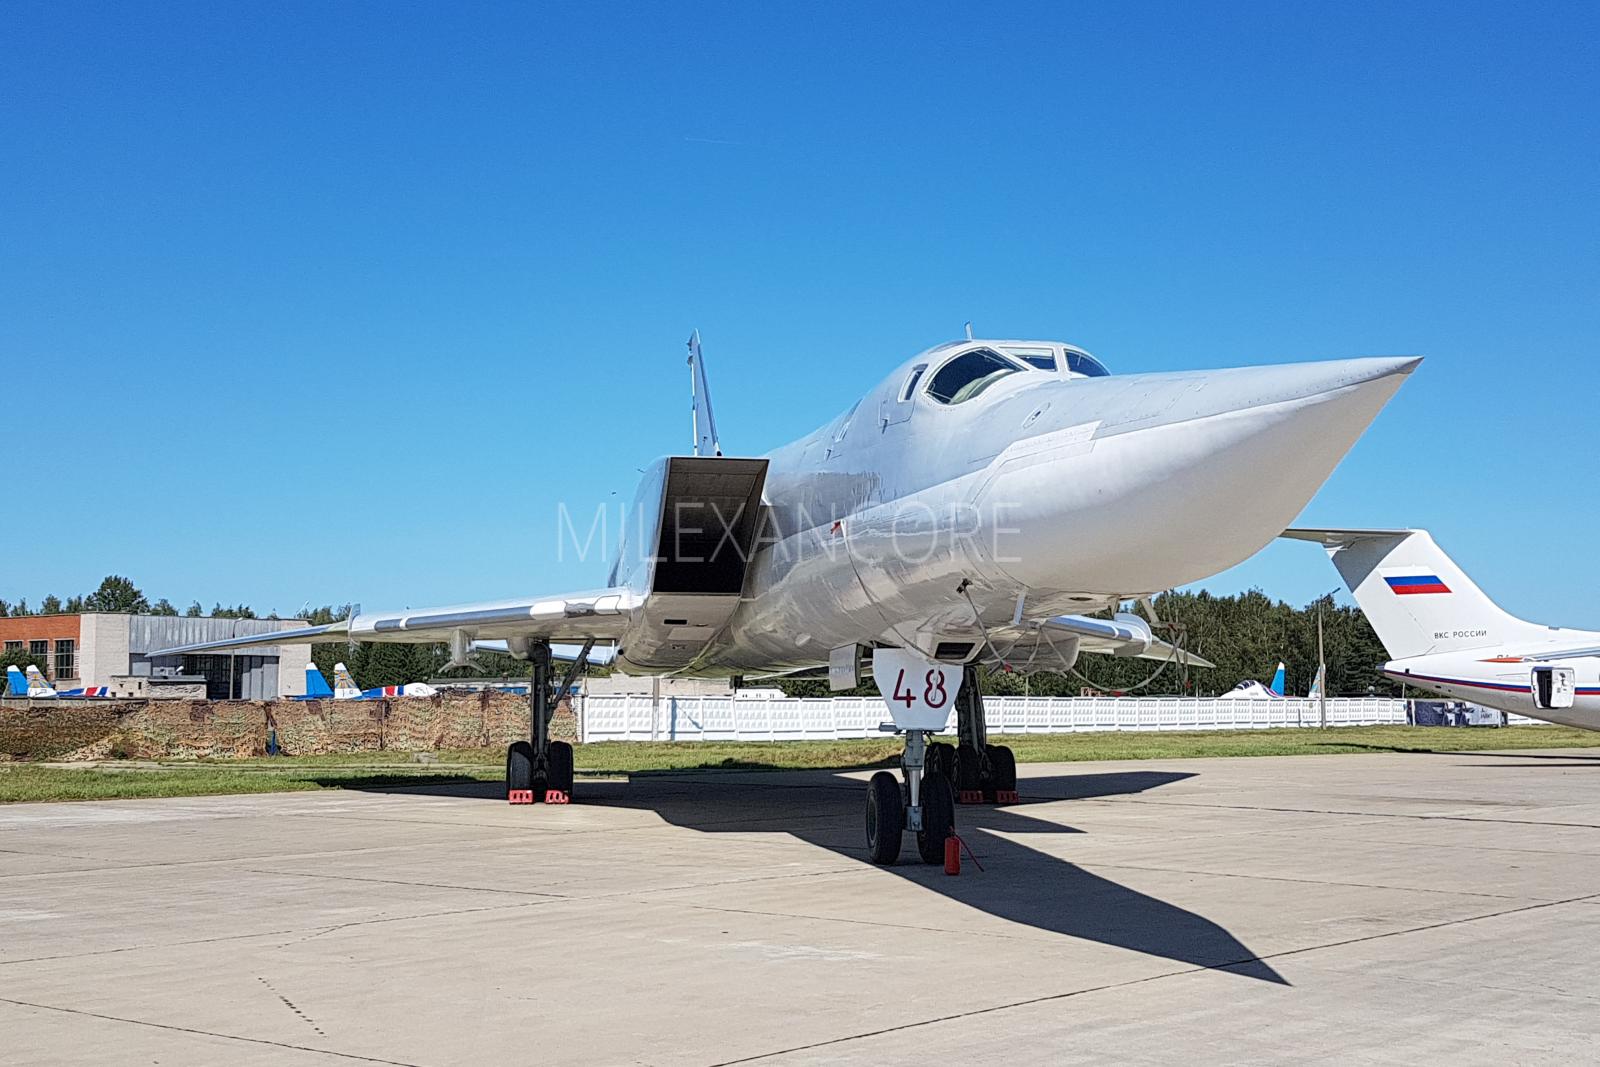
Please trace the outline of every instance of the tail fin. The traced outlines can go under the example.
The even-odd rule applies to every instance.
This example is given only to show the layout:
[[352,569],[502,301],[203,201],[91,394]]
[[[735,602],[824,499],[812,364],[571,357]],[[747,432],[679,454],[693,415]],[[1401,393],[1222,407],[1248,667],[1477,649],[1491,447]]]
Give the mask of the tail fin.
[[335,663],[334,695],[336,699],[354,699],[361,696],[362,692],[354,682],[350,673],[344,663]]
[[15,665],[8,665],[6,669],[7,681],[7,695],[15,697],[26,697],[28,693],[28,685],[26,677],[22,671]]
[[330,687],[325,677],[314,663],[308,663],[306,670],[306,698],[317,699],[330,698],[334,696],[334,692]]
[[698,331],[694,330],[688,342],[689,355],[688,359],[691,369],[692,412],[694,436],[693,454],[697,456],[707,455],[722,456],[722,451],[717,433]]
[[59,695],[36,666],[29,664],[26,669],[27,688],[26,695],[33,697],[47,697]]
[[1517,619],[1496,606],[1435,543],[1426,530],[1325,530],[1289,529],[1282,537],[1321,542],[1393,660],[1426,654],[1477,649],[1519,641],[1545,641],[1551,637],[1552,629]]
[[1286,668],[1284,663],[1280,661],[1277,666],[1270,688],[1274,693],[1280,696],[1285,695],[1286,690],[1285,686],[1286,680]]

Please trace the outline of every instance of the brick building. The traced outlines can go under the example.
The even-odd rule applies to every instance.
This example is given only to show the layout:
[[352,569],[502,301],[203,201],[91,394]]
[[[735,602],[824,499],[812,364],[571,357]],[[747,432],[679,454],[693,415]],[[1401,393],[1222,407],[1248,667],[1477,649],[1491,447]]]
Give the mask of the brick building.
[[304,694],[306,666],[310,656],[309,645],[264,646],[236,654],[152,657],[148,653],[159,649],[302,626],[297,620],[264,620],[84,613],[0,618],[0,648],[26,651],[41,661],[46,676],[60,688],[107,685],[117,695],[144,696],[152,682],[184,676],[202,682],[208,699],[271,699]]

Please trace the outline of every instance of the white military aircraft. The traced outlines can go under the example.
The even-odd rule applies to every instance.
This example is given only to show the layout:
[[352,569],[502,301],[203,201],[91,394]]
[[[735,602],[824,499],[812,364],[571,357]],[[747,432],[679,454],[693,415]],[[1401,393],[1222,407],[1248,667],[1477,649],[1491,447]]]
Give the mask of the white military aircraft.
[[[867,654],[904,652],[893,678],[877,677],[896,727],[907,734],[903,786],[881,771],[868,790],[868,846],[875,862],[895,861],[905,828],[915,831],[923,860],[941,862],[957,797],[1014,795],[1016,767],[1008,748],[986,745],[978,666],[987,662],[1026,671],[1067,669],[1084,652],[1166,659],[1180,654],[1121,604],[1212,575],[1255,554],[1299,511],[1421,359],[1382,357],[1221,370],[1112,376],[1088,352],[1063,342],[966,339],[938,345],[906,361],[824,427],[760,458],[725,457],[717,438],[696,337],[690,343],[696,454],[659,459],[646,470],[605,589],[429,609],[362,613],[342,622],[164,650],[160,655],[257,645],[341,640],[448,643],[454,663],[465,663],[476,641],[500,641],[533,663],[531,740],[513,743],[506,758],[509,800],[566,799],[572,788],[572,748],[547,738],[553,693],[567,691],[586,654],[580,654],[559,687],[551,687],[550,642],[614,645],[616,665],[631,674],[770,675],[825,667],[835,689],[859,684]],[[926,745],[930,722],[946,723],[955,705],[959,745]]]
[[1282,536],[1322,544],[1392,659],[1382,667],[1387,676],[1450,697],[1553,722],[1589,729],[1600,729],[1600,632],[1573,630],[1527,622],[1511,616],[1490,600],[1435,543],[1427,530],[1289,529]]

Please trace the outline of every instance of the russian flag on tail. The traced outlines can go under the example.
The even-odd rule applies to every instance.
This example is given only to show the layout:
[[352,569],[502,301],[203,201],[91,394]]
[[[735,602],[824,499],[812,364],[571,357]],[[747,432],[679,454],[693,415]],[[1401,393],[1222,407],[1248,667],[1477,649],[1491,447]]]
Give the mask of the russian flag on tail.
[[1399,576],[1385,576],[1384,580],[1396,595],[1406,595],[1450,593],[1450,588],[1434,573],[1419,573]]

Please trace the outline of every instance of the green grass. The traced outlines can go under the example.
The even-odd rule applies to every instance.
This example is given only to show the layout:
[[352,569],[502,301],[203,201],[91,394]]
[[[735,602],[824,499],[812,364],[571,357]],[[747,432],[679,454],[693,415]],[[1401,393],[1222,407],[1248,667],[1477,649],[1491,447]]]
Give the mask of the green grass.
[[257,771],[214,764],[199,764],[183,768],[139,769],[111,766],[68,769],[27,764],[0,765],[0,802],[87,800],[171,797],[298,791],[345,788],[376,788],[396,784],[420,785],[445,784],[467,780],[497,781],[501,776],[500,769],[484,767],[479,772],[417,773],[288,767],[277,771]]
[[[373,752],[231,761],[160,762],[108,761],[93,767],[65,768],[26,763],[0,764],[0,802],[185,796],[499,781],[504,757],[499,750],[473,749],[429,754],[434,763],[419,762],[409,753]],[[1600,747],[1600,733],[1548,726],[1495,729],[1384,727],[1223,731],[1033,735],[1005,737],[1020,762],[1046,762],[1329,754],[1359,752],[1435,752]],[[893,764],[901,747],[896,738],[762,743],[724,742],[635,743],[615,742],[577,746],[575,754],[579,774],[610,775],[713,769],[856,769]]]

